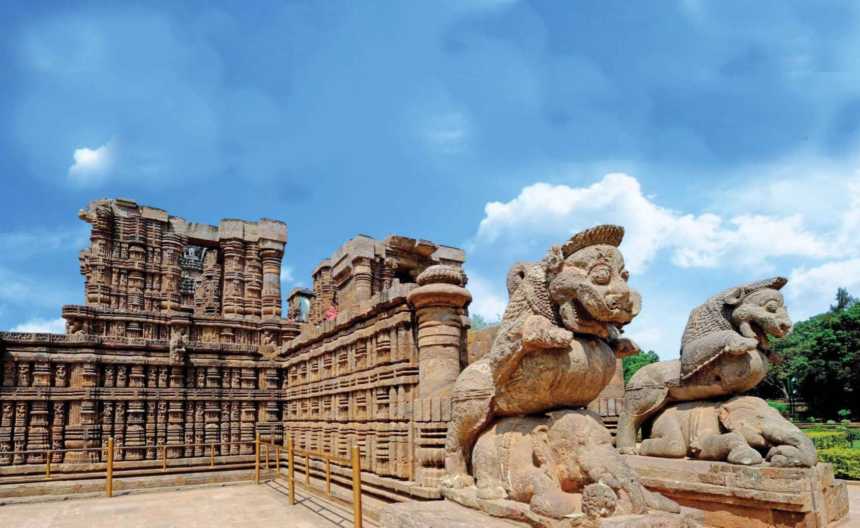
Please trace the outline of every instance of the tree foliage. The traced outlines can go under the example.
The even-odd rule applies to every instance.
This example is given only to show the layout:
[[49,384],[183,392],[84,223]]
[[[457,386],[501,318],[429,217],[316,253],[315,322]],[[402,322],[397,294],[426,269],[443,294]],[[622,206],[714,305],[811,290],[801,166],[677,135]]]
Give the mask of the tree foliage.
[[629,381],[632,376],[640,369],[646,365],[660,361],[656,352],[650,350],[646,352],[641,351],[634,355],[624,357],[622,361],[624,380],[625,384]]
[[857,303],[857,299],[850,295],[847,289],[839,287],[837,291],[835,298],[836,303],[830,306],[830,312],[838,312],[854,305]]
[[782,362],[771,366],[767,381],[770,386],[779,388],[784,397],[788,399],[798,395],[806,401],[811,415],[827,418],[836,418],[841,409],[849,409],[852,415],[860,418],[860,335],[860,303],[854,302],[844,289],[840,289],[831,311],[797,323],[789,335],[772,343],[773,351],[782,358]]

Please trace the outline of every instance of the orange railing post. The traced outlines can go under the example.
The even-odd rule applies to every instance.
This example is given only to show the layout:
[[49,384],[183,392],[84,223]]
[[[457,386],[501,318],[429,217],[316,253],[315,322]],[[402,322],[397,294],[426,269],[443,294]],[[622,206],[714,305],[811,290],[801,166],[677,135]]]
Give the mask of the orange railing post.
[[288,462],[288,473],[289,495],[289,501],[290,505],[295,505],[295,496],[294,453],[294,449],[291,436],[288,436],[287,440]]
[[257,431],[255,439],[255,483],[258,484],[260,483],[260,433]]
[[280,476],[280,449],[276,444],[275,449],[275,461],[276,477],[279,478]]
[[45,476],[46,480],[51,478],[51,463],[52,453],[49,449],[47,452],[46,463],[46,471]]
[[305,465],[306,463],[305,472],[305,485],[310,488],[310,466],[309,459],[310,461],[309,455],[307,451],[305,451]]
[[108,497],[112,497],[113,489],[113,472],[114,450],[114,441],[113,437],[108,437],[106,471],[106,494]]
[[327,495],[331,497],[331,460],[330,456],[325,456],[325,464],[326,464],[325,468],[326,490]]
[[361,467],[359,446],[355,445],[352,448],[352,476],[353,498],[354,524],[355,528],[362,528],[362,506],[361,483]]

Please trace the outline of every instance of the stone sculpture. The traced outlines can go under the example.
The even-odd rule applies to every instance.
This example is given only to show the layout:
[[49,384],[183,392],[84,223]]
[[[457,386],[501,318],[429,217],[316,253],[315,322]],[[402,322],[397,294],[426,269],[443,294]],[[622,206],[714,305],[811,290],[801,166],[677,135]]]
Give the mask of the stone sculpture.
[[759,399],[750,397],[727,399],[752,389],[766,377],[771,354],[767,336],[783,337],[792,327],[780,290],[788,282],[780,276],[728,289],[712,297],[691,312],[683,337],[680,359],[648,365],[636,373],[627,385],[624,409],[619,420],[617,446],[622,453],[636,454],[636,436],[643,423],[654,417],[651,434],[645,438],[637,454],[670,457],[690,456],[750,465],[763,461],[756,448],[766,452],[768,460],[776,465],[810,467],[816,462],[813,444],[800,431]]
[[[647,492],[611,446],[610,435],[594,415],[579,409],[594,399],[614,375],[616,354],[635,350],[635,344],[620,337],[620,329],[640,312],[640,296],[628,286],[622,253],[617,249],[623,237],[623,227],[602,225],[577,233],[563,246],[553,246],[539,264],[515,264],[508,276],[509,302],[491,352],[463,370],[454,385],[452,419],[448,429],[443,493],[450,499],[497,515],[518,518],[539,526],[551,526],[567,516],[583,514],[600,517],[619,512],[642,513],[653,507],[677,511],[675,503]],[[544,412],[561,410],[547,417]]]

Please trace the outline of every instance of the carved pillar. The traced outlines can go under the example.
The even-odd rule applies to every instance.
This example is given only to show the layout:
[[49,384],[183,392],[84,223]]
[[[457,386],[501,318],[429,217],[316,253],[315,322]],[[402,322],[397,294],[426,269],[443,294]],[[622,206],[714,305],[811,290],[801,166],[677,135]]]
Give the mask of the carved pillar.
[[365,301],[369,300],[372,294],[372,271],[370,258],[361,258],[353,259],[353,265],[352,280],[355,281],[355,305]]
[[244,303],[244,313],[246,317],[259,318],[261,315],[261,294],[263,282],[263,277],[259,247],[258,242],[246,242],[244,261],[245,266],[244,273],[245,282]]
[[112,280],[113,274],[109,264],[113,249],[112,245],[113,233],[113,213],[110,207],[98,207],[92,220],[91,241],[89,252],[89,257],[86,261],[89,269],[85,270],[85,287],[87,304],[94,306],[111,307],[111,299]]
[[181,305],[180,284],[181,276],[180,257],[184,243],[183,237],[173,232],[168,232],[164,234],[162,242],[162,255],[161,259],[162,265],[162,278],[161,282],[162,296],[162,309],[166,311],[175,310],[179,310]]
[[0,404],[0,465],[7,465],[12,463],[13,438],[14,410],[14,403],[11,401],[2,401]]
[[[255,437],[256,428],[255,428],[257,416],[256,403],[251,401],[243,401],[241,404],[241,425],[240,430],[242,443],[240,454],[249,454],[254,452],[253,442]],[[242,389],[251,390],[256,388],[256,371],[252,368],[242,368],[241,373]]]
[[[95,392],[98,381],[98,374],[97,365],[93,363],[71,364],[69,386],[80,390],[81,398],[69,402],[69,407],[65,435],[66,449],[97,447],[101,446],[101,425],[97,417],[98,410]],[[100,456],[95,452],[80,452],[68,452],[64,461],[72,463],[82,463],[99,460]]]
[[237,238],[232,238],[220,241],[224,257],[224,285],[222,289],[223,293],[223,317],[241,318],[244,312],[244,256],[242,239]]
[[[219,442],[220,422],[221,407],[218,401],[209,400],[205,404],[205,440],[206,444],[216,444]],[[206,378],[206,386],[210,389],[216,389],[220,387],[221,383],[221,376],[218,367],[207,367]]]
[[14,433],[13,442],[14,452],[13,464],[23,464],[25,459],[22,451],[26,450],[26,441],[27,419],[29,415],[29,408],[28,403],[20,401],[16,403],[15,416]]
[[408,302],[416,308],[418,323],[419,385],[419,398],[450,398],[453,385],[461,370],[460,359],[461,347],[463,343],[463,309],[471,300],[471,294],[463,287],[464,281],[463,273],[459,269],[443,265],[435,265],[428,268],[418,276],[419,287],[411,291],[408,296]]
[[[184,451],[181,445],[184,441],[184,402],[181,400],[173,400],[169,402],[168,409],[166,442],[168,446],[166,455],[170,458],[179,458],[183,456]],[[184,377],[183,374],[183,367],[179,366],[172,366],[170,369],[170,387],[174,389],[176,393],[180,393],[183,386]]]
[[260,252],[262,259],[263,282],[262,299],[262,310],[261,314],[264,319],[281,317],[281,301],[280,274],[283,252],[283,244],[276,242],[262,239]]

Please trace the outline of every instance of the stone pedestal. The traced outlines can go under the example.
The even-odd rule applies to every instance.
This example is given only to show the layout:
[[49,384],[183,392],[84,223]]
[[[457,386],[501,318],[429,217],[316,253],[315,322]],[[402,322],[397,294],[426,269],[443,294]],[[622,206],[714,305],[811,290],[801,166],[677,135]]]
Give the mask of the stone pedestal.
[[[450,501],[409,502],[387,505],[379,511],[379,527],[388,528],[529,528],[529,524],[498,518],[465,507]],[[653,513],[646,515],[627,515],[605,518],[588,518],[581,514],[554,523],[555,527],[572,528],[692,528],[702,526],[688,515],[677,515],[662,513]]]
[[767,465],[741,466],[723,462],[631,456],[624,456],[627,463],[636,472],[645,486],[670,498],[685,506],[703,511],[705,526],[717,528],[757,528],[784,527],[825,528],[845,518],[848,512],[848,497],[845,483],[834,479],[831,465],[822,463],[813,468],[780,468]]

